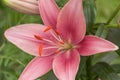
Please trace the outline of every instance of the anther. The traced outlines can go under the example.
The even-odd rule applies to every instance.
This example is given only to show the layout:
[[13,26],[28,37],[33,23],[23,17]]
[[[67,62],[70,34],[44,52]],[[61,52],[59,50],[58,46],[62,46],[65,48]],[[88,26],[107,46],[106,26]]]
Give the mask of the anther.
[[39,47],[39,54],[41,57],[43,50],[43,44],[40,44]]
[[39,40],[43,40],[43,38],[38,35],[34,35],[35,38]]
[[57,35],[61,35],[61,33],[57,30],[55,30],[55,31]]
[[49,26],[43,31],[46,32],[48,31],[53,28],[50,26]]
[[60,52],[60,50],[58,48],[55,52],[56,54]]
[[64,45],[64,42],[62,41],[60,41],[60,44]]

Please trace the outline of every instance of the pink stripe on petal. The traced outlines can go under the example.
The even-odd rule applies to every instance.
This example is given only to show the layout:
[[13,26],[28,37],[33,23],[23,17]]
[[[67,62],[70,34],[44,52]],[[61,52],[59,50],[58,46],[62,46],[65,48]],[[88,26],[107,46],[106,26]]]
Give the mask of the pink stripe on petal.
[[48,56],[50,57],[45,57],[39,58],[41,57],[36,57],[29,63],[20,76],[18,80],[33,80],[37,79],[37,78],[42,76],[47,73],[47,72],[51,70],[52,66],[53,56]]
[[80,56],[77,50],[71,50],[73,51],[64,52],[62,53],[54,59],[53,64],[53,70],[55,74],[59,80],[75,80],[76,75],[78,70],[80,60]]
[[56,3],[55,4],[55,0],[39,0],[39,4],[38,2],[39,6],[39,8],[40,14],[42,17],[44,24],[48,26],[52,26],[55,30],[56,27],[58,14],[59,13],[59,9]]
[[74,43],[78,43],[82,40],[85,35],[86,30],[86,26],[84,17],[82,4],[82,0],[70,0],[63,8],[60,12],[58,17],[58,21],[57,26],[58,30],[62,33],[62,38],[63,36],[64,40],[73,42]]
[[80,54],[80,55],[85,56],[94,55],[95,54],[104,52],[117,50],[118,48],[116,45],[107,40],[94,36],[85,36],[84,40],[78,45],[80,46],[78,50],[79,50]]

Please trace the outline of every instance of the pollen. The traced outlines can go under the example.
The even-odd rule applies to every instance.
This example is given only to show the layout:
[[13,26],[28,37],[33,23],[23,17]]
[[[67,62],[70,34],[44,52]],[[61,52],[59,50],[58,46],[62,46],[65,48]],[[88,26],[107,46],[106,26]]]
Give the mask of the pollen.
[[35,38],[39,40],[43,40],[43,38],[38,35],[34,35]]
[[40,44],[39,47],[39,54],[41,57],[43,50],[43,44]]
[[43,31],[46,32],[52,29],[52,28],[53,27],[49,26]]

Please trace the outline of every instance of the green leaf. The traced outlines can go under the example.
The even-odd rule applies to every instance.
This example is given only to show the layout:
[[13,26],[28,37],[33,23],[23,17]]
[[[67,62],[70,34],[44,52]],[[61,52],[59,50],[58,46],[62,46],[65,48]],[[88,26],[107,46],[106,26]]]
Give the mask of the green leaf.
[[108,38],[107,39],[113,42],[119,46],[120,46],[120,29],[119,28],[115,29],[116,28],[111,28],[109,32]]
[[57,4],[61,7],[62,7],[66,4],[65,3],[69,1],[70,0],[56,0]]
[[82,79],[83,80],[83,78],[86,79],[86,65],[87,57],[85,57],[81,56],[81,61],[79,67],[78,74],[77,72],[76,80]]
[[112,65],[112,67],[116,73],[120,73],[120,64],[116,64]]
[[86,20],[87,31],[90,31],[94,23],[96,16],[96,6],[94,0],[86,0],[83,2],[84,12]]
[[[112,42],[119,46],[120,47],[120,29],[119,28],[115,29],[116,28],[113,29],[112,27],[109,31],[109,33],[107,39]],[[120,56],[120,49],[116,52],[119,54]]]
[[55,76],[52,70],[40,78],[36,80],[58,80]]
[[100,62],[96,64],[92,67],[93,73],[95,73],[98,77],[99,78],[103,80],[120,80],[120,78],[114,70],[110,65],[104,62]]

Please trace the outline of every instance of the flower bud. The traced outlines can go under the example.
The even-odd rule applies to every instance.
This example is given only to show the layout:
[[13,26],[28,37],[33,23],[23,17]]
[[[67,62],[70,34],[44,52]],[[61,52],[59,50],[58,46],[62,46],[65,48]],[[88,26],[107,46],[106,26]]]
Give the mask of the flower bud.
[[38,2],[37,4],[38,1],[36,0],[3,0],[4,3],[8,6],[14,9],[19,12],[27,14],[39,14]]

